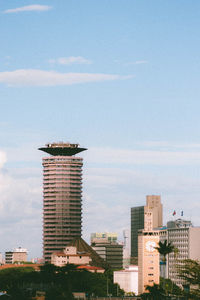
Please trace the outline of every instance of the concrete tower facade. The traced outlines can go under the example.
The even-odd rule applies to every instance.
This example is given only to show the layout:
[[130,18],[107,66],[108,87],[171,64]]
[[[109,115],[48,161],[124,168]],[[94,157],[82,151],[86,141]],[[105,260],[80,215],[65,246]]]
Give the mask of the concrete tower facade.
[[151,231],[155,228],[160,227],[162,227],[163,217],[163,207],[161,201],[161,196],[159,195],[147,195],[146,198],[146,206],[142,206],[134,207],[131,208],[131,256],[137,258],[138,256],[138,230],[144,229],[146,231]]
[[146,286],[152,286],[155,284],[159,284],[160,276],[160,275],[159,252],[154,248],[158,246],[159,240],[159,231],[148,231],[142,230],[138,232],[138,293],[141,294],[145,292],[146,292]]
[[78,144],[62,143],[47,144],[45,148],[39,148],[39,150],[43,151],[51,155],[51,156],[43,158],[43,255],[45,262],[51,262],[51,254],[56,251],[61,251],[76,237],[81,237],[82,221],[82,171],[83,159],[74,155],[88,149],[80,148]]
[[158,227],[162,227],[163,221],[163,206],[161,202],[161,196],[159,195],[147,195],[146,198],[146,211],[151,212],[152,214],[152,229]]

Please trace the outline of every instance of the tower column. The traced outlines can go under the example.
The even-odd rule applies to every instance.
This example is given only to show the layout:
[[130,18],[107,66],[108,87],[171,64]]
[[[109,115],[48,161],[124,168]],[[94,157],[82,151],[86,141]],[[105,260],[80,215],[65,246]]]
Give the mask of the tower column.
[[76,237],[81,237],[82,221],[82,171],[83,159],[79,157],[74,157],[75,154],[88,149],[80,148],[77,144],[61,143],[55,143],[51,144],[47,144],[45,148],[40,148],[38,149],[50,154],[52,156],[43,158],[43,256],[46,263],[51,262],[51,254],[56,251],[61,251]]

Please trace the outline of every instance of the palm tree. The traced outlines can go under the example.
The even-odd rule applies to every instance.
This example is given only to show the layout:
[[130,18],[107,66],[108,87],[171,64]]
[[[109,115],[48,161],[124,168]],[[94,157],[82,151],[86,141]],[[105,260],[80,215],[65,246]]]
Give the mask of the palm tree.
[[166,259],[168,254],[172,253],[175,249],[175,248],[172,244],[171,242],[167,242],[167,240],[163,241],[165,242],[159,241],[158,245],[159,246],[154,248],[157,249],[160,254],[162,258],[160,262],[160,271],[161,277],[166,278]]
[[159,253],[163,256],[163,262],[166,262],[166,259],[167,255],[173,252],[175,248],[172,244],[171,242],[167,242],[167,240],[163,241],[165,242],[158,241],[160,242],[158,243],[159,247],[155,247],[155,249],[157,249]]

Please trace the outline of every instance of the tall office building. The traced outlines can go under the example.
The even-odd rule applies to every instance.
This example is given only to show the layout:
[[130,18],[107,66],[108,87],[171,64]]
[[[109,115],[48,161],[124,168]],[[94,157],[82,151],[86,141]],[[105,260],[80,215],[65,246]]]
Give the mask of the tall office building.
[[139,206],[137,207],[132,207],[131,210],[131,257],[138,257],[138,230],[143,229],[144,229],[144,206]]
[[152,213],[152,230],[153,228],[162,227],[163,223],[163,207],[161,203],[161,196],[159,195],[147,195],[146,198],[146,211]]
[[151,231],[155,228],[160,227],[162,226],[163,218],[163,210],[161,202],[161,196],[157,195],[147,195],[146,198],[146,206],[140,206],[131,208],[131,257],[133,257],[137,258],[138,256],[138,230],[144,229],[146,231]]
[[168,222],[167,224],[166,237],[167,241],[172,243],[173,246],[177,249],[177,253],[170,253],[167,258],[167,272],[168,278],[172,280],[176,284],[180,286],[186,284],[186,282],[178,276],[178,268],[181,268],[184,260],[189,259],[196,260],[200,260],[200,227],[194,227],[190,221],[179,219],[177,220]]
[[56,143],[48,144],[44,147],[38,149],[51,155],[51,156],[43,158],[43,254],[45,262],[50,262],[52,252],[63,250],[75,237],[81,237],[82,217],[82,171],[83,159],[74,155],[88,149],[84,148],[80,148],[78,144],[73,144],[60,142]]

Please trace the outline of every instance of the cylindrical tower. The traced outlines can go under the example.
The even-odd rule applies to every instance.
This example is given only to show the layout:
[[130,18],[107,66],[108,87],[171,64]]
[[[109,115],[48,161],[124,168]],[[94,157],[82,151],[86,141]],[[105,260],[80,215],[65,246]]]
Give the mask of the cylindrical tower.
[[76,237],[81,237],[82,221],[82,171],[83,159],[79,157],[75,157],[74,155],[88,149],[84,148],[80,148],[78,144],[62,143],[54,143],[50,144],[47,144],[46,147],[38,149],[50,154],[52,156],[43,158],[43,256],[46,263],[51,262],[51,255],[53,252],[62,250]]

